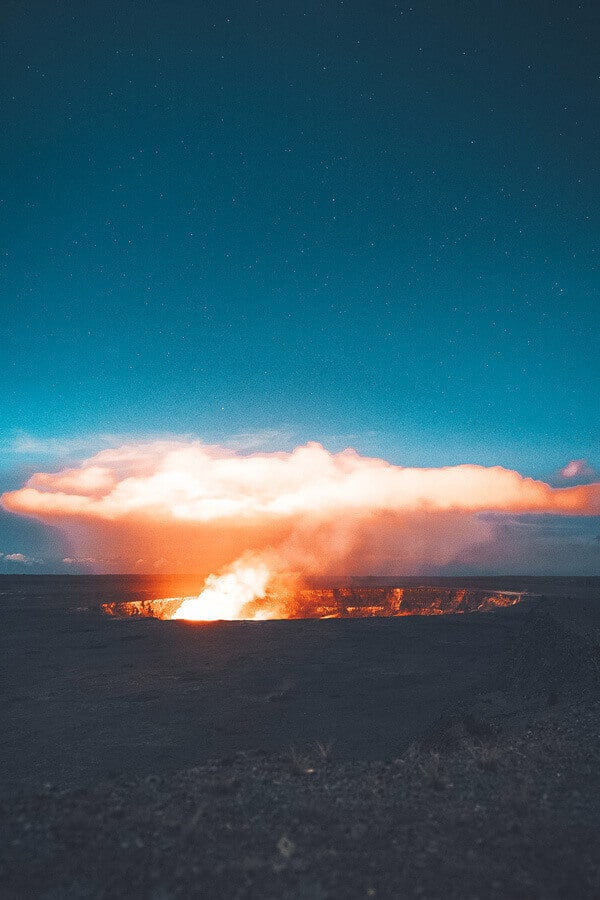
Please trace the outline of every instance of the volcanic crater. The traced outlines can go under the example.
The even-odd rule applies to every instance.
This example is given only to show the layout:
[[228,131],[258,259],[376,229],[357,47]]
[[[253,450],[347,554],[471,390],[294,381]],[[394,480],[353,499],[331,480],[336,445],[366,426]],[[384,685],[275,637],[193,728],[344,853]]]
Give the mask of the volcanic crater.
[[[530,595],[524,592],[435,586],[426,584],[415,586],[365,586],[307,587],[291,590],[273,590],[246,603],[234,618],[241,620],[259,620],[267,618],[292,619],[355,618],[375,617],[428,616],[487,612],[497,608],[514,606]],[[102,608],[106,614],[119,618],[139,616],[165,620],[187,617],[177,614],[188,597],[167,598],[105,603]],[[222,616],[207,615],[205,620],[230,617],[226,615]],[[201,611],[189,619],[203,621]]]

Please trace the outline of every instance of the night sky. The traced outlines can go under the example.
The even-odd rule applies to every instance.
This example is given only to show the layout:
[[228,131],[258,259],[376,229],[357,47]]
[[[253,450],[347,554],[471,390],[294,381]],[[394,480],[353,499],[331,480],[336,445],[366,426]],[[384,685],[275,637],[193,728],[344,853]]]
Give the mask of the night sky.
[[[409,466],[500,465],[552,483],[569,460],[588,460],[588,480],[600,466],[599,438],[600,6],[595,2],[492,0],[385,2],[381,0],[205,0],[4,2],[1,17],[2,188],[0,490],[18,488],[33,471],[50,471],[119,442],[182,435],[246,450],[286,450],[312,439],[334,452],[350,445],[362,453]],[[1,513],[0,571],[25,571],[14,554],[35,558],[34,571],[54,566],[43,526]],[[586,517],[563,526],[584,547],[582,569],[599,568],[598,518]]]

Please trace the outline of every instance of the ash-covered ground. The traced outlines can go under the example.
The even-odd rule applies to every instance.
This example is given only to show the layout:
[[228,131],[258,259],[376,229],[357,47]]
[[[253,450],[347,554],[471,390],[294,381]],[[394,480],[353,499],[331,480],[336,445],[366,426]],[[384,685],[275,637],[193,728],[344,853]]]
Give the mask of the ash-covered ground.
[[599,897],[600,889],[600,764],[599,735],[600,579],[461,579],[464,587],[524,591],[540,596],[493,612],[451,616],[215,623],[207,625],[105,617],[100,603],[173,595],[164,585],[109,579],[23,579],[0,579],[2,611],[0,786],[0,884],[6,897],[467,897]]

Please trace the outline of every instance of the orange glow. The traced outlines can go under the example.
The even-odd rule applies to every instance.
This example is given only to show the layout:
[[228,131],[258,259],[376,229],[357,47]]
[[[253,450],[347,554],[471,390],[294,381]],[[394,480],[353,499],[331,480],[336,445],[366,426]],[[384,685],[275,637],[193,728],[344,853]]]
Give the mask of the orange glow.
[[267,453],[242,456],[224,449],[195,442],[159,442],[152,444],[103,451],[76,467],[55,474],[39,473],[32,476],[24,488],[2,495],[3,506],[10,511],[45,519],[75,517],[108,522],[139,518],[185,523],[240,522],[270,521],[309,515],[325,518],[346,511],[363,515],[376,511],[454,510],[591,514],[600,512],[600,483],[556,489],[506,468],[465,465],[435,469],[404,468],[373,458],[362,457],[350,449],[334,455],[312,442],[289,453]]
[[434,469],[406,468],[348,450],[334,454],[313,442],[289,452],[243,454],[193,441],[162,441],[104,450],[77,466],[54,473],[36,473],[23,488],[2,495],[4,509],[43,520],[63,533],[66,543],[65,556],[102,572],[141,572],[198,573],[209,580],[196,599],[183,598],[176,616],[205,619],[297,615],[297,604],[281,586],[282,575],[414,573],[479,560],[500,543],[502,517],[517,514],[592,515],[600,512],[600,483],[557,488],[504,468],[464,465]]
[[[208,585],[199,597],[162,599],[158,600],[105,604],[104,611],[111,616],[147,616],[162,619],[184,619],[188,621],[213,621],[217,619],[260,620],[272,618],[313,618],[328,619],[373,617],[434,616],[489,611],[497,608],[517,605],[526,595],[521,592],[489,591],[480,588],[462,589],[435,586],[307,588],[298,585],[275,582],[270,588],[251,584],[250,563],[246,562],[233,580],[228,580],[222,597],[218,579],[213,576],[206,580]],[[234,601],[236,594],[236,581],[238,574],[243,586],[238,605]],[[264,569],[257,568],[257,578],[264,584]],[[215,603],[212,607],[210,594],[216,586]],[[247,600],[253,587],[254,600]],[[202,599],[203,593],[209,593],[205,603]],[[231,572],[220,577],[230,579]]]
[[238,560],[229,571],[219,575],[211,575],[207,578],[205,586],[198,597],[186,598],[176,610],[170,615],[170,619],[179,619],[201,621],[220,620],[257,619],[276,618],[276,609],[270,610],[266,609],[251,611],[250,604],[257,599],[264,597],[268,583],[273,577],[265,562],[258,560],[254,562]]

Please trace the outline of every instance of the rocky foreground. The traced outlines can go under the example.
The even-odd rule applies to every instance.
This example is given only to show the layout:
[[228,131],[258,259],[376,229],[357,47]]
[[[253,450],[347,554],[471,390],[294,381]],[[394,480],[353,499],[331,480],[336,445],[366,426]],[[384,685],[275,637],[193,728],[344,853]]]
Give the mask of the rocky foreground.
[[[600,898],[600,603],[547,598],[521,610],[514,608],[472,618],[450,616],[451,622],[348,625],[341,630],[294,623],[271,631],[215,629],[211,632],[152,627],[148,639],[125,640],[138,634],[139,624],[107,625],[100,620],[69,620],[58,618],[48,640],[55,646],[64,634],[64,660],[54,682],[41,679],[52,663],[43,650],[51,618],[32,637],[15,626],[14,655],[6,667],[5,730],[5,770],[0,805],[0,897],[5,898],[153,898],[187,897],[316,900],[347,898]],[[143,731],[161,715],[185,737],[182,715],[196,709],[198,721],[189,721],[189,747],[212,713],[203,694],[205,681],[215,692],[223,680],[223,697],[238,698],[227,714],[263,713],[263,739],[279,740],[279,749],[224,749],[209,759],[199,753],[197,766],[175,768],[145,756],[136,773],[132,754],[143,749]],[[261,658],[246,652],[258,634],[262,648],[281,649],[280,632],[304,642],[302,655],[282,661],[294,678],[278,690],[250,693],[247,682]],[[415,718],[410,727],[419,735],[402,747],[392,717],[409,717],[420,704],[433,711],[432,686],[444,693],[446,681],[457,689],[443,695],[442,714]],[[127,737],[127,774],[109,773],[105,767],[115,756],[104,741]],[[145,672],[163,692],[135,694],[132,680],[114,680],[113,671]],[[77,743],[76,723],[97,694],[101,673],[111,684],[99,700]],[[129,655],[133,669],[116,669],[120,647],[140,647],[139,658]],[[33,760],[37,774],[54,771],[60,779],[42,787],[22,761]],[[237,656],[226,656],[221,670],[214,667],[229,645],[241,656],[239,682],[231,678]],[[356,670],[355,682],[343,655],[329,659],[344,638]],[[242,729],[224,733],[229,742],[249,741],[249,718]],[[307,731],[313,720],[293,712],[316,709],[320,740]],[[172,669],[198,658],[193,674],[173,679]],[[387,751],[378,760],[364,751],[370,740]],[[175,642],[180,654],[162,663],[161,650]],[[23,752],[21,761],[6,754],[9,737]],[[318,663],[319,680],[302,681],[302,673]],[[457,663],[470,666],[477,676],[463,681]],[[60,735],[68,735],[62,767],[57,752]],[[475,665],[496,647],[500,649],[479,672]],[[279,672],[270,668],[258,674],[268,685]],[[77,694],[92,674],[95,693]],[[20,658],[33,674],[14,676]],[[212,645],[214,656],[207,674],[201,674]],[[351,755],[346,741],[362,729]],[[335,700],[344,683],[355,693]],[[180,694],[186,700],[180,711],[170,709]],[[426,661],[436,659],[434,686]],[[368,694],[358,695],[361,680],[367,680]],[[337,722],[338,738],[329,739]]]
[[336,763],[334,747],[291,748],[285,755],[239,754],[171,775],[105,781],[81,790],[57,791],[52,789],[2,805],[0,835],[0,880],[3,897],[92,898],[138,897],[285,898],[455,897],[460,898],[598,898],[600,888],[600,703],[591,700],[569,709],[558,707],[523,733],[498,735],[473,719],[450,721],[424,744],[387,763]]

